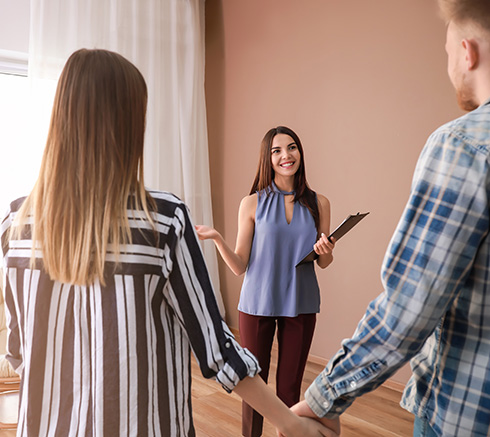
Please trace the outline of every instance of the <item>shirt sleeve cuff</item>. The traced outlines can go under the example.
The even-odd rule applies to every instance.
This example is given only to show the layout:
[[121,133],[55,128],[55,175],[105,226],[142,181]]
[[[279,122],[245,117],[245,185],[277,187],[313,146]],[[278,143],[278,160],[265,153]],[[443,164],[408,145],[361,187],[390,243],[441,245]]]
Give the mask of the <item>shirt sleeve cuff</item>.
[[216,379],[229,394],[240,381],[246,377],[253,377],[258,374],[261,370],[257,359],[248,349],[241,347],[237,341],[233,337],[229,337],[226,342],[225,347],[227,348],[234,347],[237,353],[238,353],[245,368],[245,372],[241,371],[240,376],[230,363],[226,362],[216,376]]
[[320,374],[310,386],[305,393],[305,399],[307,403],[313,412],[319,417],[325,417],[328,412],[332,406],[332,402],[327,399],[324,394],[324,387],[322,374]]
[[330,387],[325,380],[324,372],[322,372],[309,387],[305,393],[305,399],[310,408],[318,417],[332,419],[337,418],[345,409],[345,408],[349,403],[344,406],[338,404],[342,404],[333,391],[333,388]]

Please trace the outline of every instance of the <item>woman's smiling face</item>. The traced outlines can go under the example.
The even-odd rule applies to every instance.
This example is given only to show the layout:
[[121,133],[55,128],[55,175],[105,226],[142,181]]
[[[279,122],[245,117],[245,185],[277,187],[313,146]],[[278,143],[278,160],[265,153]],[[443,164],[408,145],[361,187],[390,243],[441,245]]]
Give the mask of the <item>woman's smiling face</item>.
[[276,175],[286,176],[293,176],[297,171],[300,165],[301,159],[299,150],[295,142],[292,137],[286,134],[277,134],[273,139],[271,147],[271,158],[272,168]]

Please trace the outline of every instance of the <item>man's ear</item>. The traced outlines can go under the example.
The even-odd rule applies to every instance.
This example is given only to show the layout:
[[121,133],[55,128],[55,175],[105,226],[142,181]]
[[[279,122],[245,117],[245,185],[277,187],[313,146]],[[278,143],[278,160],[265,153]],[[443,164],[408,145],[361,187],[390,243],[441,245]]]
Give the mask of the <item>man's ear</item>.
[[471,39],[463,39],[461,42],[462,46],[465,51],[465,60],[466,66],[468,70],[472,70],[478,67],[479,61],[479,49],[478,44],[475,40]]

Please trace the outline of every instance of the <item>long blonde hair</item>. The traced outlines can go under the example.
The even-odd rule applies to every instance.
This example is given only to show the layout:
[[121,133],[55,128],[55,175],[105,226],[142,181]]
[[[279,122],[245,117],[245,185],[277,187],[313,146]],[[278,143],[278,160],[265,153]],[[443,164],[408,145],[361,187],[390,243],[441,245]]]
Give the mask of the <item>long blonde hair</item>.
[[66,63],[60,77],[54,101],[49,131],[40,171],[35,187],[21,207],[15,221],[14,233],[18,238],[26,226],[28,216],[33,216],[31,228],[33,245],[31,268],[35,263],[35,247],[42,250],[44,268],[53,280],[80,285],[88,285],[98,278],[104,285],[104,269],[108,244],[112,244],[117,260],[122,246],[132,241],[127,208],[143,210],[153,227],[150,210],[154,208],[154,201],[145,190],[143,176],[143,152],[147,97],[147,87],[142,75],[135,66],[119,54],[110,51],[81,49],[72,54]]

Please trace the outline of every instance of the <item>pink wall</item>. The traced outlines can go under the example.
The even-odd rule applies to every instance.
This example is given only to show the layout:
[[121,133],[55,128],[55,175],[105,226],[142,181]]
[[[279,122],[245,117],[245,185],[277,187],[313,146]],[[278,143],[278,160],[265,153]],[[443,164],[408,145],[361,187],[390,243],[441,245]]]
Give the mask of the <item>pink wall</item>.
[[[381,292],[380,268],[386,248],[407,200],[415,163],[428,135],[441,124],[459,115],[453,91],[446,74],[445,25],[437,16],[436,2],[425,0],[344,0],[311,0],[300,2],[296,0],[206,0],[206,83],[213,203],[216,227],[230,244],[234,244],[237,228],[237,213],[240,200],[248,194],[256,168],[260,141],[269,128],[281,124],[293,128],[302,139],[308,178],[311,188],[329,197],[332,207],[332,227],[336,226],[350,213],[370,211],[370,215],[336,246],[334,263],[325,270],[317,270],[322,293],[322,304],[311,354],[327,359],[337,351],[343,338],[351,336],[368,303]],[[235,277],[220,260],[221,291],[226,305],[228,322],[233,327],[238,327],[237,305],[242,277]],[[409,374],[407,367],[394,376],[395,381],[404,382]]]

